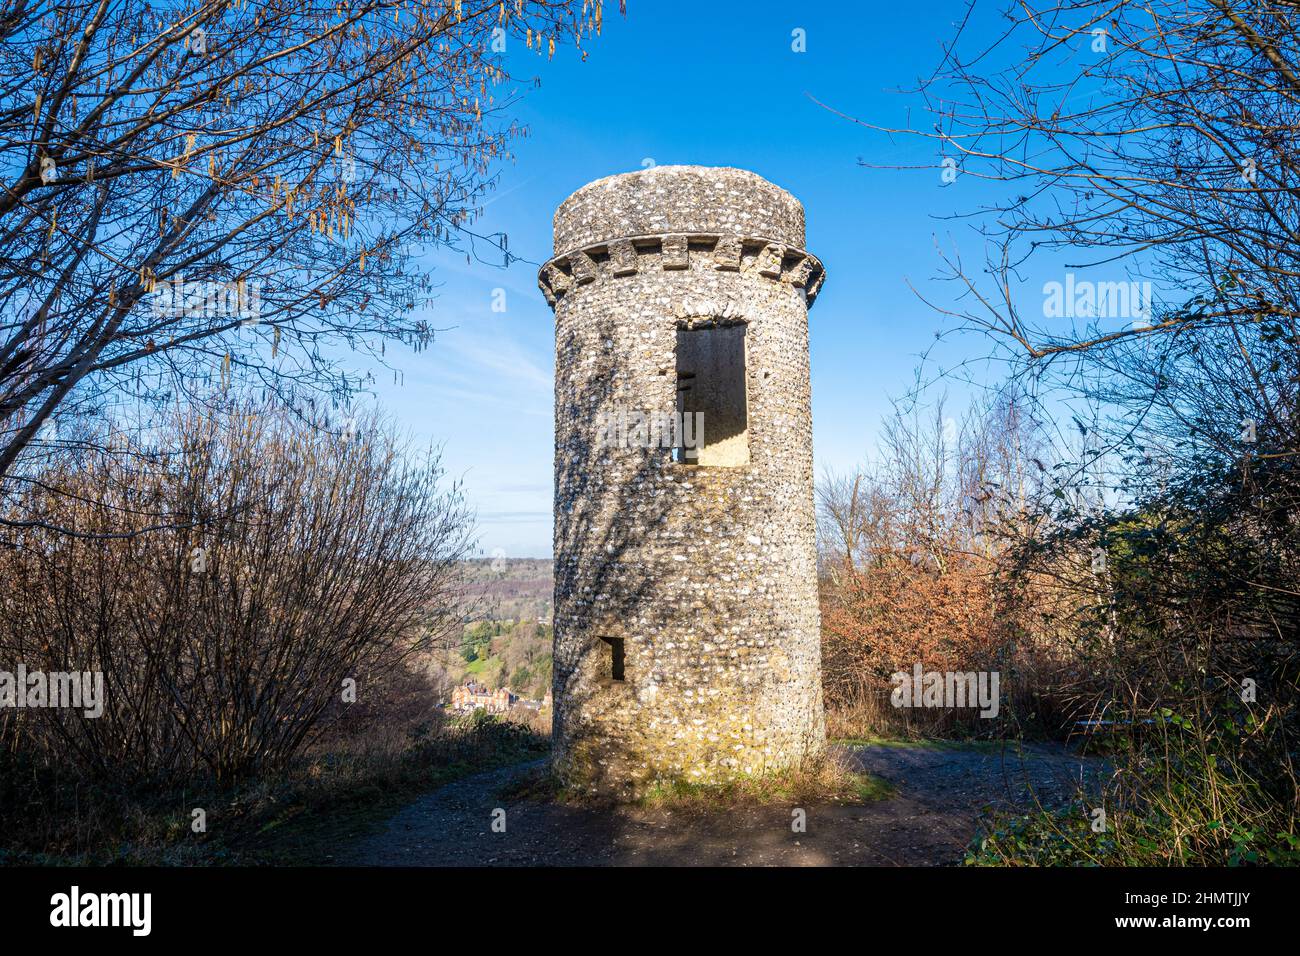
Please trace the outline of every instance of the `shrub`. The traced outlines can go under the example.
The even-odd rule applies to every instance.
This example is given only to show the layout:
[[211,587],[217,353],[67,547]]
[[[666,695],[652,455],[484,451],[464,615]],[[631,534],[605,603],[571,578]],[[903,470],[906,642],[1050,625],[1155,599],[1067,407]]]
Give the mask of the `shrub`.
[[372,417],[342,432],[324,421],[304,422],[279,406],[240,400],[216,410],[182,411],[143,436],[69,445],[24,480],[22,490],[6,503],[9,518],[23,522],[0,549],[0,667],[50,671],[103,671],[106,701],[102,718],[49,709],[11,712],[0,729],[8,746],[96,779],[143,785],[209,776],[222,784],[285,764],[321,732],[326,715],[341,712],[345,680],[355,681],[358,704],[377,701],[379,682],[410,653],[458,627],[454,606],[469,520],[457,486],[445,487],[435,455],[413,463],[383,422]]

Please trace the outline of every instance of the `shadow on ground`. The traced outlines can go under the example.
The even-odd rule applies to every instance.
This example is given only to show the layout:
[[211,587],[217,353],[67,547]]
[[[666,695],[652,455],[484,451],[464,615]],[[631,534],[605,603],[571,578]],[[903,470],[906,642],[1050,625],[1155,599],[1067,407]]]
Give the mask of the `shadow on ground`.
[[[1104,762],[1052,745],[1026,745],[1023,750],[922,749],[893,746],[849,746],[844,748],[861,768],[896,785],[897,796],[865,805],[806,807],[806,832],[792,833],[792,806],[767,806],[712,811],[575,806],[502,796],[526,774],[537,772],[540,761],[475,775],[427,794],[391,818],[386,828],[348,848],[336,861],[342,864],[388,866],[490,866],[739,865],[743,866],[940,865],[959,863],[984,810],[1063,803],[1083,785],[1091,789],[1105,770]],[[493,832],[493,813],[505,810],[505,832]]]

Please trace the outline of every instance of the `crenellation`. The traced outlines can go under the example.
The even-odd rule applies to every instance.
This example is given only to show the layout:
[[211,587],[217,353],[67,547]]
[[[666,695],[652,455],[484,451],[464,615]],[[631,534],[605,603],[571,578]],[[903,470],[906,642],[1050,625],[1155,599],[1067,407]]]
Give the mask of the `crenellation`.
[[574,284],[581,285],[595,281],[598,276],[597,266],[589,254],[583,251],[579,251],[569,255],[567,261]]
[[808,282],[816,269],[816,264],[810,257],[804,256],[799,258],[789,272],[789,281],[792,286],[803,289],[807,287]]
[[767,244],[762,250],[756,263],[756,268],[760,275],[776,278],[781,276],[785,257],[785,248],[775,244]]
[[[701,260],[711,262],[714,270],[741,272],[756,271],[763,276],[779,280],[798,288],[811,289],[813,281],[825,273],[819,260],[803,250],[774,243],[762,238],[733,236],[671,234],[663,236],[645,236],[595,244],[555,256],[543,266],[537,281],[550,304],[576,286],[586,284],[600,278],[619,278],[634,275],[646,267],[672,271],[692,269],[689,251],[696,248],[702,253]],[[644,265],[641,260],[650,260],[650,265]]]
[[725,236],[719,238],[714,250],[714,263],[717,270],[740,271],[743,253],[743,238],[733,236]]
[[638,270],[638,258],[636,250],[633,244],[630,240],[625,239],[614,242],[609,245],[610,262],[612,275],[617,277],[635,274]]
[[661,240],[660,263],[663,270],[683,270],[689,268],[689,248],[688,237],[683,235],[666,236]]

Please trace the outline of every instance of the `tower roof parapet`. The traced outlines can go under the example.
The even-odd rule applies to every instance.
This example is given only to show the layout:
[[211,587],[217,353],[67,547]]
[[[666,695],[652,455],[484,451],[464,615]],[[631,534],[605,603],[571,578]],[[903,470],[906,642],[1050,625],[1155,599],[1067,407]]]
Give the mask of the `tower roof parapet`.
[[670,165],[604,177],[578,189],[561,204],[554,217],[554,251],[556,255],[621,238],[669,234],[700,234],[766,238],[789,247],[802,248],[805,242],[805,217],[802,205],[790,193],[750,171],[729,167]]

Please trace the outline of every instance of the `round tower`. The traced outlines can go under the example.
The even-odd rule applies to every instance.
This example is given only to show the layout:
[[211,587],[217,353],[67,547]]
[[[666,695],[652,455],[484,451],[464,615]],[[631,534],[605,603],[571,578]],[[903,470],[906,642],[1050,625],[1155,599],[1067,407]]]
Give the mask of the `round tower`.
[[575,784],[637,791],[656,779],[714,783],[795,765],[824,747],[816,561],[807,312],[824,278],[821,263],[805,250],[804,211],[795,197],[751,172],[730,168],[667,166],[600,179],[578,190],[559,207],[554,219],[554,256],[540,271],[539,282],[556,318],[555,433],[554,760],[561,777]]

